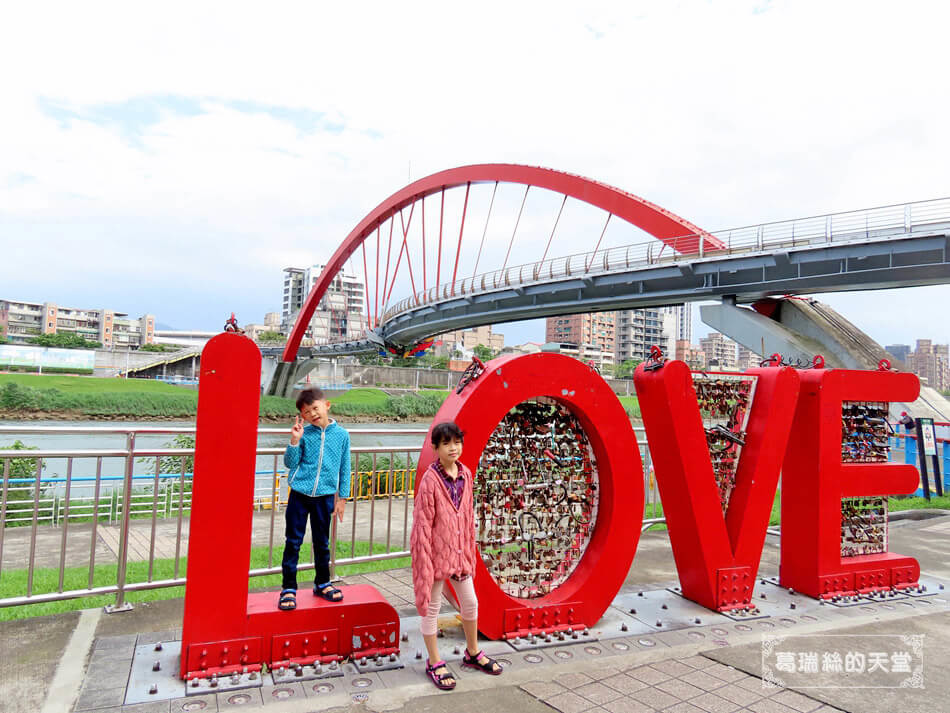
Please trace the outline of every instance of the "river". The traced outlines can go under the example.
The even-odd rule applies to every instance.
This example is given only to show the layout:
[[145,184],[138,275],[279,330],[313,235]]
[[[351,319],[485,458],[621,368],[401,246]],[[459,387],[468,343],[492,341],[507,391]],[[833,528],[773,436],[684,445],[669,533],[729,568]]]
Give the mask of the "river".
[[[96,433],[92,434],[58,433],[14,434],[0,432],[0,448],[7,448],[16,440],[39,449],[74,451],[96,449],[125,449],[127,437],[120,433]],[[400,448],[417,448],[424,443],[425,436],[421,434],[368,434],[359,431],[386,429],[396,431],[421,430],[428,426],[424,423],[381,423],[377,424],[347,424],[353,447],[387,446],[395,449],[398,458]],[[194,428],[194,421],[117,421],[113,422],[93,421],[22,421],[0,420],[0,426],[78,428]],[[110,490],[110,485],[121,479],[125,469],[124,458],[102,458],[103,490]],[[289,425],[285,428],[275,425],[260,425],[262,431],[278,429],[282,432],[259,434],[259,447],[272,448],[286,446],[289,436]],[[91,483],[96,473],[96,458],[74,458],[72,476],[77,484]],[[136,436],[136,450],[147,450],[174,446],[171,442],[175,434],[155,434],[143,433]],[[256,463],[258,489],[267,489],[274,466],[274,456],[259,456]],[[154,473],[155,458],[141,458],[136,460],[134,471],[138,482],[144,485]],[[67,469],[67,460],[63,458],[51,458],[46,461],[43,474],[44,479],[64,477]],[[277,457],[277,469],[283,469],[282,458]]]

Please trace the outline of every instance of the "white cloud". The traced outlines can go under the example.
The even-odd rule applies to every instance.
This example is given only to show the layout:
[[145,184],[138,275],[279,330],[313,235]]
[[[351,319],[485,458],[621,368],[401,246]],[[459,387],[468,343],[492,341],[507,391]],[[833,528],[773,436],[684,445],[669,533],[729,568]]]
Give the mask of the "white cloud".
[[[950,99],[942,87],[944,32],[950,11],[941,4],[864,2],[653,2],[624,3],[322,4],[167,3],[146,10],[137,5],[15,4],[0,13],[0,63],[18,70],[5,73],[0,123],[0,281],[4,295],[43,300],[51,289],[63,305],[114,275],[142,274],[109,294],[110,307],[151,312],[179,326],[214,327],[218,322],[193,308],[199,300],[208,315],[229,312],[235,290],[241,292],[252,320],[277,307],[281,267],[323,261],[368,211],[412,178],[460,164],[500,161],[544,165],[586,175],[641,195],[708,229],[947,195],[950,140],[944,126]],[[132,141],[119,122],[95,121],[95,109],[155,97],[197,101],[203,114],[163,112]],[[532,196],[511,259],[525,261],[546,241],[554,215]],[[860,325],[864,314],[896,334],[932,326],[896,316],[887,323],[881,301],[899,305],[905,292],[881,298],[866,294],[847,303],[847,315]],[[246,110],[248,103],[325,116],[330,125],[305,132],[279,114]],[[491,254],[506,251],[511,222],[489,232]],[[86,118],[58,121],[40,108],[43,98]],[[576,228],[565,228],[561,254],[582,249]],[[629,240],[631,233],[611,227],[605,240]],[[945,326],[922,335],[948,342]],[[472,218],[474,227],[487,199],[481,194]]]

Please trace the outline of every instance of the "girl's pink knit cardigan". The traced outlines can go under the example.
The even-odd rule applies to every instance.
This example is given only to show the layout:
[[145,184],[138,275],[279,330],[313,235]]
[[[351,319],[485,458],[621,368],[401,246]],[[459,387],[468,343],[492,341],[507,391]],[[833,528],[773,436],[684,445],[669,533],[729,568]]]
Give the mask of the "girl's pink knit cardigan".
[[470,469],[459,462],[460,477],[466,479],[459,510],[455,509],[441,476],[432,463],[425,472],[415,493],[410,545],[412,560],[412,574],[417,612],[422,616],[426,615],[429,603],[433,581],[463,574],[475,575],[475,541],[473,495],[473,477]]

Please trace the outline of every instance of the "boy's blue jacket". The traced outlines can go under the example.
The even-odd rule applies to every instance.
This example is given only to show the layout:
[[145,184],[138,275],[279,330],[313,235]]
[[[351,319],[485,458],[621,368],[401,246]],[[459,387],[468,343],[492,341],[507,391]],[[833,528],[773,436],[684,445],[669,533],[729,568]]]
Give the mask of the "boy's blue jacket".
[[288,482],[291,488],[301,493],[312,497],[336,493],[342,498],[349,498],[351,475],[350,450],[350,440],[348,432],[332,419],[325,429],[308,423],[304,428],[303,435],[297,446],[288,445],[284,457],[284,463],[289,472]]

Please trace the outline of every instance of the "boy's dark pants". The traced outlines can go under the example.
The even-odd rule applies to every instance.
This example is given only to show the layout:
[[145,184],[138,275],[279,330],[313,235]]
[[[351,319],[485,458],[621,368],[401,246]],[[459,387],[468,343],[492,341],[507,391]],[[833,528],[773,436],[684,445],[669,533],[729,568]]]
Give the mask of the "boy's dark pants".
[[311,497],[291,489],[285,513],[286,526],[285,531],[286,542],[282,562],[282,589],[297,589],[297,566],[300,548],[305,535],[308,515],[310,519],[314,550],[315,574],[315,586],[330,582],[329,565],[329,533],[335,501],[335,494]]

